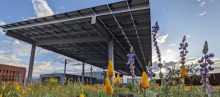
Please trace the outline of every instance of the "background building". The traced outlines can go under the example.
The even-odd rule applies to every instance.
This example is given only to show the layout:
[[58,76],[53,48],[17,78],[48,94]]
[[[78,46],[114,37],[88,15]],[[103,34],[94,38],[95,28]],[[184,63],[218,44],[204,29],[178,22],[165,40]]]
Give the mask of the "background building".
[[0,82],[5,81],[13,82],[17,82],[21,84],[24,84],[25,80],[26,72],[26,68],[24,67],[11,66],[7,65],[0,64]]
[[[82,82],[82,76],[70,74],[65,74],[65,78],[64,75],[64,73],[54,73],[52,74],[44,74],[40,75],[40,79],[42,83],[45,83],[47,79],[51,78],[52,77],[57,79],[60,84],[63,84],[65,79],[66,79],[65,84],[66,84],[71,81],[72,82],[78,82],[78,81]],[[90,77],[85,76],[84,79],[84,83],[86,84],[90,84]],[[97,78],[92,77],[92,84],[97,84]]]

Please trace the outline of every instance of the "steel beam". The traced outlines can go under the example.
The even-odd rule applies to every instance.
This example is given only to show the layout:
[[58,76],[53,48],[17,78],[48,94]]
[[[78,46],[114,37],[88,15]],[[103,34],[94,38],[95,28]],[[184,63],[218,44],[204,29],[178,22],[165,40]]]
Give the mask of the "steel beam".
[[[17,26],[9,27],[2,27],[6,30],[9,30],[20,29],[24,28],[33,27],[39,26],[52,24],[64,22],[69,21],[81,19],[91,18],[93,15],[94,14],[88,14],[86,15],[82,16],[84,17],[79,16],[71,17],[72,18],[67,18],[56,20],[48,21],[37,23],[30,24]],[[130,9],[123,9],[113,10],[111,13],[108,11],[97,13],[96,16],[100,16],[114,14],[122,13],[132,11],[130,12],[141,10],[148,9],[150,8],[149,5],[141,5],[137,7],[133,7],[129,10]]]
[[6,35],[12,37],[16,39],[18,39],[31,44],[34,44],[34,41],[21,35],[13,33],[14,32],[8,31],[7,30]]
[[113,40],[111,39],[111,35],[109,34],[107,29],[105,29],[100,21],[100,20],[97,19],[95,15],[94,17],[93,15],[91,23],[94,28],[96,28],[101,35],[101,36],[105,38],[109,41]]
[[32,44],[31,54],[30,59],[29,67],[28,71],[27,82],[28,83],[30,84],[32,80],[33,67],[34,63],[35,54],[36,46],[35,44]]
[[76,43],[91,42],[97,42],[106,41],[106,39],[102,37],[86,37],[84,38],[74,38],[60,39],[56,39],[46,40],[42,40],[36,41],[36,45],[44,45],[59,44],[67,44],[71,43],[72,44]]
[[[105,61],[95,60],[87,60],[84,62],[91,64],[107,64],[109,62]],[[113,63],[124,64],[125,64],[125,61],[116,61]]]
[[79,61],[84,61],[84,59],[77,57],[74,56],[68,53],[66,53],[62,51],[56,49],[52,47],[46,46],[39,45],[41,46],[38,46],[47,50],[52,51],[59,54],[64,55],[71,58],[75,59]]
[[96,16],[93,16],[92,19],[91,23],[98,31],[102,36],[103,37],[107,39],[108,41],[112,41],[113,40],[113,43],[116,45],[114,45],[117,51],[121,51],[119,52],[122,53],[124,55],[126,55],[125,51],[123,50],[122,49],[117,43],[115,39],[111,39],[113,38],[112,37],[109,32],[103,25],[100,20],[98,20]]

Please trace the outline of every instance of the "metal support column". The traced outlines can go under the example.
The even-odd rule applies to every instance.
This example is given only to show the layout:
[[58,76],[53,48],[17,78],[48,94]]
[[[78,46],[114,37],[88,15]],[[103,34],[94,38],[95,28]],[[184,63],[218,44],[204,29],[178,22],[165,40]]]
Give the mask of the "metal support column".
[[83,61],[82,68],[82,82],[84,85],[84,79],[85,67],[85,63]]
[[31,54],[30,59],[29,66],[27,79],[27,83],[29,83],[30,85],[32,78],[33,68],[35,55],[36,45],[34,44],[32,44]]
[[102,76],[103,77],[102,81],[103,85],[105,82],[105,71],[104,70],[106,69],[103,69]]
[[64,75],[63,84],[65,84],[66,75],[66,71],[67,59],[65,59],[64,70]]
[[108,61],[111,60],[113,64],[113,69],[114,67],[114,53],[113,40],[110,40],[108,43]]
[[90,83],[92,86],[92,65],[91,67],[90,71],[91,69],[90,79]]
[[[109,42],[108,40],[108,61],[111,60],[113,65],[113,70],[114,68],[114,49],[113,44],[113,40],[112,38]],[[110,78],[110,83],[113,84],[113,80],[115,76],[115,75],[114,73],[113,77]]]

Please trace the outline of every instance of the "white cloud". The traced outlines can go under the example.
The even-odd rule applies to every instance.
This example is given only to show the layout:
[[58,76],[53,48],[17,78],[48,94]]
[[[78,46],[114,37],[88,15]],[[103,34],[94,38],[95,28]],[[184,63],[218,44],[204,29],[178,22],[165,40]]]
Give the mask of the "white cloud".
[[[3,21],[1,20],[0,20],[0,26],[3,25],[7,24]],[[4,33],[2,28],[0,28],[0,34],[3,34]]]
[[169,45],[167,46],[175,46],[177,45],[173,43]]
[[212,3],[216,0],[197,0],[197,2],[198,2],[200,7],[205,7],[203,6],[209,3]]
[[1,20],[0,20],[0,26],[3,25],[7,24],[3,21]]
[[166,8],[164,8],[160,11],[164,12],[168,9]]
[[186,37],[190,38],[192,36],[190,35],[186,35]]
[[48,73],[48,71],[51,71],[54,67],[51,66],[51,62],[47,62],[43,61],[41,62],[35,62],[34,66],[33,73],[37,74],[41,74]]
[[37,17],[32,16],[34,17],[26,17],[28,18],[22,17],[23,20],[27,20],[34,19]]
[[165,34],[167,35],[161,35],[157,37],[158,44],[159,43],[164,43],[166,40],[169,34]]
[[199,6],[202,7],[205,5],[205,1],[201,2]]
[[199,14],[199,16],[202,16],[206,14],[208,12],[204,11],[203,13]]
[[[179,69],[181,65],[180,63],[176,61],[177,62],[171,61],[167,62],[166,61],[162,68],[162,72],[167,73],[168,70],[165,68],[171,67],[175,65],[176,68]],[[209,73],[219,73],[220,71],[220,58],[212,58],[212,61],[215,62],[212,66],[214,68],[216,68],[214,70]],[[194,65],[198,64],[198,60],[201,58],[198,57],[191,57],[187,59],[186,60],[186,65],[191,65],[193,63]],[[154,78],[158,79],[159,77],[159,67],[158,67],[156,62],[154,62],[152,67],[153,69],[152,68],[153,72],[157,73],[156,74],[156,77]],[[198,66],[194,68],[200,68],[200,65],[196,65]],[[199,74],[200,73],[199,71],[195,74]]]
[[59,9],[63,9],[64,7],[65,6],[60,6]]
[[45,1],[47,0],[32,0],[32,3],[37,17],[43,17],[47,16],[54,15],[54,13],[50,7],[49,6],[47,2]]

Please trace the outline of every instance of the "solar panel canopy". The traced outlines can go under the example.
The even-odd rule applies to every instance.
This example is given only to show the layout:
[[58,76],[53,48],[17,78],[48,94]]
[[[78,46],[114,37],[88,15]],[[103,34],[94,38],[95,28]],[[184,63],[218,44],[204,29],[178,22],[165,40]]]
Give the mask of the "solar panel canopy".
[[151,41],[151,26],[149,0],[128,0],[110,4],[73,11],[65,13],[23,21],[5,25],[1,26],[5,31],[7,31],[6,35],[23,41],[28,43],[37,45],[39,47],[55,52],[86,63],[102,68],[107,68],[108,58],[108,43],[111,39],[113,41],[114,53],[114,69],[117,71],[126,73],[130,76],[130,70],[127,64],[127,55],[130,50],[130,48],[132,45],[135,53],[135,64],[136,68],[135,71],[136,75],[141,75],[141,71],[146,70],[146,65],[152,60]]

